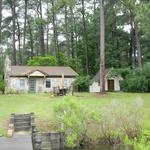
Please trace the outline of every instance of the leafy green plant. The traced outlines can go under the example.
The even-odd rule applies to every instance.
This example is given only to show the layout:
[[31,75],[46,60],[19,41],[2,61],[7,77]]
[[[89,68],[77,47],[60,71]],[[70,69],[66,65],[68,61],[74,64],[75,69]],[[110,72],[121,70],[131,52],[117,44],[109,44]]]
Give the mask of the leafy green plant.
[[90,76],[78,76],[75,81],[74,84],[77,88],[78,86],[78,90],[81,91],[88,91],[90,83]]
[[128,135],[127,137],[126,135],[124,142],[126,146],[131,146],[136,150],[149,150],[150,148],[150,143],[149,139],[150,135],[150,132],[146,130],[145,129],[143,133],[139,138],[129,139]]
[[4,92],[5,87],[3,78],[0,74],[0,90],[3,94]]
[[67,96],[69,97],[65,97],[64,101],[56,106],[55,107],[56,119],[57,117],[59,124],[60,122],[60,130],[65,132],[67,142],[67,146],[71,147],[75,147],[76,146],[84,143],[86,137],[87,127],[87,118],[88,120],[87,114],[81,107],[81,106],[77,104],[75,99],[72,98],[74,97]]
[[35,56],[37,57],[33,57],[33,59],[28,60],[28,63],[26,63],[30,66],[56,66],[57,65],[57,61],[55,57],[53,56],[47,56],[43,57],[39,56]]
[[148,63],[144,65],[143,70],[137,69],[132,70],[129,72],[121,83],[121,87],[123,91],[128,92],[150,92],[150,63]]

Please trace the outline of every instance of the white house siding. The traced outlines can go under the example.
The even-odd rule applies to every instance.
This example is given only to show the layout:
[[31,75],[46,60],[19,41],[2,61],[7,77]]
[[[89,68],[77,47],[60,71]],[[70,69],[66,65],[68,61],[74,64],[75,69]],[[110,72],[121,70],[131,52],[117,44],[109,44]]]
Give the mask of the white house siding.
[[[36,78],[36,93],[46,92],[50,92],[53,91],[53,87],[61,86],[62,80],[62,78],[46,78],[42,77],[40,78]],[[29,85],[28,78],[26,77],[10,77],[10,86],[8,91],[10,90],[14,91],[23,92],[27,93],[29,90]],[[74,82],[75,78],[64,78],[64,86],[67,88],[69,88],[73,82]],[[20,90],[20,79],[24,79],[25,81],[25,86],[24,90]],[[46,88],[46,79],[50,79],[51,81],[51,88]]]
[[119,78],[115,78],[114,83],[114,87],[115,91],[120,91],[120,79]]
[[89,87],[89,91],[92,92],[97,93],[95,92],[100,92],[100,87],[98,82],[93,82],[91,86]]
[[10,77],[10,81],[9,79],[10,83],[10,86],[8,90],[9,92],[9,90],[16,91],[20,91],[20,79],[24,79],[25,81],[25,87],[23,91],[21,92],[26,92],[24,93],[28,92],[28,78],[23,77],[17,78],[19,77]]
[[[45,78],[44,87],[44,91],[47,92],[53,91],[53,87],[56,87],[61,86],[62,80],[62,78]],[[73,82],[74,82],[75,78],[64,78],[64,86],[67,88],[69,88]],[[51,88],[46,88],[46,79],[50,79],[51,81]]]
[[[109,80],[114,80],[114,91],[120,91],[120,81],[123,80],[121,77],[117,77],[115,78],[110,78]],[[93,82],[91,86],[89,87],[89,91],[92,92],[100,92],[100,87],[98,82]],[[108,83],[108,79],[105,79],[105,90],[108,91]]]

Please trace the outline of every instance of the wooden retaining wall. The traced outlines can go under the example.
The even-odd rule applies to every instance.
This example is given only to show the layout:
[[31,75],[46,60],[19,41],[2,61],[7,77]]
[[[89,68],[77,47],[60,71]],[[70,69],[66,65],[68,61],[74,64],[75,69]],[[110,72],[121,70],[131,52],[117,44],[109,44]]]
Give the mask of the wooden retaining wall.
[[14,132],[23,131],[30,131],[32,126],[33,124],[34,126],[34,120],[35,118],[34,113],[30,113],[28,114],[11,114],[8,128],[8,136],[10,137],[12,136]]
[[56,150],[63,149],[65,146],[65,140],[64,133],[60,132],[53,132],[45,133],[39,132],[36,130],[36,126],[34,124],[32,127],[32,140],[33,150]]

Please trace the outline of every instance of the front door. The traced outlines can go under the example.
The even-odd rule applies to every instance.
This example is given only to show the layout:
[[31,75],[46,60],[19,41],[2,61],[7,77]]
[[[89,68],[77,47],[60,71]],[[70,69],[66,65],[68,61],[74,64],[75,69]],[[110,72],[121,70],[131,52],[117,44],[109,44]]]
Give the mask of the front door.
[[114,80],[108,80],[108,91],[114,91]]
[[32,93],[36,93],[36,79],[32,78],[30,78],[29,81],[29,92]]

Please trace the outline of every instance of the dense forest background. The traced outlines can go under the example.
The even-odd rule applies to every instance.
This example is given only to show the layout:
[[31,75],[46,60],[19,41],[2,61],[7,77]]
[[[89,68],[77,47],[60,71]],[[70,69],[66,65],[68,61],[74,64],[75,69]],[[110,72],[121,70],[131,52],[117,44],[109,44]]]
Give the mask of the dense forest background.
[[[98,0],[31,0],[33,1],[25,0],[0,0],[0,66],[2,70],[5,54],[9,55],[12,61],[13,65],[20,65],[33,64],[34,61],[41,60],[44,55],[45,57],[42,62],[48,62],[49,65],[68,65],[74,68],[79,74],[84,75],[88,74],[94,76],[99,69],[99,37],[100,33],[99,29],[100,7]],[[114,67],[115,68],[135,68],[147,63],[150,59],[150,0],[104,0],[105,26],[105,58],[106,68]],[[42,63],[41,65],[48,64],[46,63]]]

